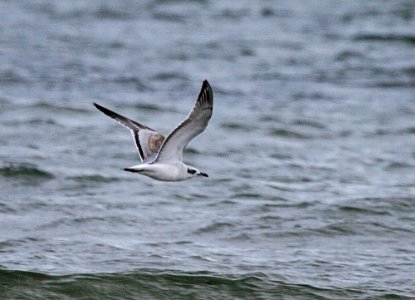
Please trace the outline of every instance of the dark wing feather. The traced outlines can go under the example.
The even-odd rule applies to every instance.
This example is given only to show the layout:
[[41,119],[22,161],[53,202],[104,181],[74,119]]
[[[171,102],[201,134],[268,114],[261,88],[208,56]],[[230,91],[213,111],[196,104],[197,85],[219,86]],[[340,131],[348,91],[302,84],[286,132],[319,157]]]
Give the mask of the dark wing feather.
[[155,161],[161,162],[180,161],[182,160],[183,151],[188,143],[197,135],[204,131],[212,115],[213,105],[213,92],[207,80],[204,80],[200,93],[195,104],[186,119],[179,124],[167,137],[161,147]]
[[139,156],[142,161],[148,158],[157,154],[164,140],[164,136],[152,129],[148,127],[130,119],[112,111],[94,102],[94,106],[99,110],[119,123],[129,129],[133,137]]

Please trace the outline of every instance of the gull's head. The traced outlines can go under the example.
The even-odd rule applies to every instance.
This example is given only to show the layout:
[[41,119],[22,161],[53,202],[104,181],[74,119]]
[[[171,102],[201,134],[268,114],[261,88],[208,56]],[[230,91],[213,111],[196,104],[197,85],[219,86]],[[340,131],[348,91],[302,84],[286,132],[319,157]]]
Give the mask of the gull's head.
[[208,174],[201,172],[195,168],[193,167],[187,167],[187,174],[188,178],[194,177],[195,176],[199,176],[208,177]]

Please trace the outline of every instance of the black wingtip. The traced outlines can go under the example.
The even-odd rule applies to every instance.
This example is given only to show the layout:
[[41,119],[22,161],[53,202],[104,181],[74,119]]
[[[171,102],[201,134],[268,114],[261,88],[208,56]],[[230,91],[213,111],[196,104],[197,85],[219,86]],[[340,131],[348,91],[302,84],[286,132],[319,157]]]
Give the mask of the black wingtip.
[[112,118],[115,118],[113,117],[119,115],[114,112],[94,102],[93,101],[94,106],[103,113]]
[[94,102],[93,101],[93,105],[98,109],[101,111],[105,109],[105,108],[98,104]]
[[210,85],[208,81],[208,80],[205,79],[203,82],[203,87],[208,86],[210,87]]
[[199,96],[200,97],[202,95],[203,91],[207,91],[209,95],[209,97],[213,98],[213,92],[211,87],[208,81],[208,80],[205,79],[203,82]]

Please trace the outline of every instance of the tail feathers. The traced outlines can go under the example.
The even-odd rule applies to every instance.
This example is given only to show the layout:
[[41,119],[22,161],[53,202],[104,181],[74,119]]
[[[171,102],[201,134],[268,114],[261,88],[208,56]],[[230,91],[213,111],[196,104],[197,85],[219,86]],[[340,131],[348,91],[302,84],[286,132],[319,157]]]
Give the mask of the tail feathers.
[[135,173],[139,173],[140,171],[136,169],[135,169],[132,167],[127,167],[129,168],[125,168],[122,170]]

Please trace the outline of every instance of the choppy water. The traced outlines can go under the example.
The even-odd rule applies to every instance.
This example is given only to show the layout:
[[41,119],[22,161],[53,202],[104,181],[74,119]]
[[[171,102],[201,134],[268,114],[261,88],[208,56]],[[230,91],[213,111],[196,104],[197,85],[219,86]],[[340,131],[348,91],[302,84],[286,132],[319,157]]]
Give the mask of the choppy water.
[[[26,298],[189,299],[407,299],[415,296],[415,5],[414,1],[89,1],[0,1],[0,299]],[[93,100],[166,133],[188,113],[204,78],[210,81],[215,93],[214,115],[206,131],[187,148],[186,160],[211,176],[180,183],[163,183],[120,170],[138,162],[129,132],[92,107]]]

